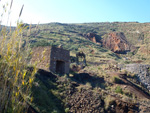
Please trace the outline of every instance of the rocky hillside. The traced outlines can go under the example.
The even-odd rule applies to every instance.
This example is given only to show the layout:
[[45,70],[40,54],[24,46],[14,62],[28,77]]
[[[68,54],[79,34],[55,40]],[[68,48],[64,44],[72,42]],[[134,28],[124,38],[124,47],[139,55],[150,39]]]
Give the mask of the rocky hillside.
[[[86,73],[80,73],[69,77],[65,76],[59,76],[43,70],[39,70],[32,88],[33,96],[34,99],[32,104],[31,105],[31,110],[37,113],[43,112],[54,112],[63,113],[67,112],[71,113],[76,112],[88,112],[90,113],[95,112],[110,113],[114,112],[115,113],[125,113],[127,112],[136,113],[140,112],[140,107],[145,105],[142,105],[144,104],[139,105],[136,103],[134,101],[130,96],[128,96],[123,97],[130,100],[126,101],[128,100],[122,100],[122,96],[114,92],[109,92],[109,90],[104,90],[104,87],[101,85],[105,83],[105,82],[103,78],[99,77],[94,78],[96,77],[94,75]],[[141,99],[146,99],[147,97],[143,95],[145,94],[141,92],[141,94],[143,98]],[[95,87],[94,84],[99,84]],[[92,81],[95,79],[97,81]],[[130,86],[131,88],[134,86]],[[148,107],[146,107],[147,109],[148,111]],[[138,91],[137,89],[136,94]],[[122,85],[124,84],[123,82]],[[128,84],[127,82],[126,85]]]
[[98,112],[111,113],[138,113],[149,112],[150,108],[149,75],[149,68],[150,58],[149,51],[150,23],[141,23],[133,22],[129,23],[123,22],[115,22],[111,23],[95,23],[73,24],[52,23],[40,25],[33,25],[29,28],[23,33],[23,38],[29,40],[23,41],[23,46],[27,43],[31,43],[31,48],[41,46],[60,46],[70,51],[71,58],[76,59],[76,52],[82,51],[86,55],[86,59],[87,65],[83,66],[82,60],[80,58],[80,65],[78,65],[74,62],[71,62],[70,67],[70,73],[67,75],[56,74],[49,72],[45,70],[39,69],[35,76],[35,79],[33,83],[32,90],[33,101],[30,103],[29,112],[42,113],[72,113],[76,112],[83,113],[81,112],[88,113]]
[[[110,50],[117,53],[129,53],[127,57],[132,57],[129,55],[131,55],[135,58],[131,58],[136,60],[140,59],[141,60],[145,60],[149,57],[148,56],[150,50],[148,44],[149,46],[150,40],[149,41],[150,33],[149,28],[150,30],[150,24],[148,23],[127,22],[115,22],[111,23],[95,23],[75,24],[71,24],[53,23],[36,25],[32,25],[31,29],[29,29],[24,33],[24,37],[29,37],[29,43],[31,43],[31,46],[42,46],[55,45],[57,46],[61,44],[63,48],[68,49],[72,51],[80,51],[80,49],[86,49],[86,51],[95,49],[101,53],[102,52]],[[113,56],[115,55],[110,55]]]

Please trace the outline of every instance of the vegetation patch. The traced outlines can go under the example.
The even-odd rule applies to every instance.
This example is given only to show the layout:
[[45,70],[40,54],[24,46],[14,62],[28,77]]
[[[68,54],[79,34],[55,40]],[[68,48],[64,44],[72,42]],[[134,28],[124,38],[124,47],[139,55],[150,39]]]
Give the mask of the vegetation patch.
[[115,90],[116,94],[117,93],[123,94],[123,91],[121,87],[119,86],[117,86]]

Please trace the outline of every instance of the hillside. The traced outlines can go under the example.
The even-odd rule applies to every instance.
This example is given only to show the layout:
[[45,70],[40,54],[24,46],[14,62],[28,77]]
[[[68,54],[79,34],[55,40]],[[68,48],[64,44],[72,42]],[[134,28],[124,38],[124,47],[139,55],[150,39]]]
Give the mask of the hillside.
[[[31,29],[27,31],[29,32],[28,33],[24,33],[24,36],[28,36],[29,38],[29,42],[31,43],[31,47],[40,46],[56,45],[57,46],[61,44],[63,48],[68,49],[75,52],[80,50],[81,49],[82,49],[88,53],[93,50],[96,49],[97,52],[98,50],[98,53],[102,54],[106,53],[109,56],[107,53],[111,53],[113,55],[110,56],[116,56],[107,49],[104,48],[103,42],[110,33],[123,33],[126,38],[126,41],[135,48],[137,48],[132,51],[128,52],[128,56],[126,54],[125,57],[130,57],[132,56],[132,59],[139,60],[145,60],[150,58],[148,57],[149,51],[149,45],[150,39],[149,41],[150,33],[149,31],[150,27],[150,23],[146,23],[128,22],[114,22],[112,23],[95,23],[75,24],[71,24],[53,23],[36,25],[32,25]],[[150,60],[145,61],[146,62]]]
[[[76,56],[75,55],[78,51],[82,51],[86,54],[87,66],[83,68],[82,64],[78,66],[74,63],[70,64],[71,71],[69,75],[53,75],[47,72],[46,71],[47,75],[44,71],[39,71],[41,77],[37,75],[37,81],[38,87],[43,87],[42,89],[45,95],[45,97],[51,100],[47,101],[42,99],[42,94],[36,95],[34,100],[33,107],[39,112],[45,109],[45,112],[53,112],[51,111],[62,112],[115,112],[119,113],[130,112],[138,112],[149,111],[149,101],[150,97],[149,90],[149,82],[144,82],[144,79],[149,79],[149,73],[148,68],[144,65],[149,63],[149,41],[150,33],[149,31],[150,27],[150,23],[124,22],[123,23],[117,22],[112,23],[95,23],[73,24],[52,23],[48,24],[38,25],[34,25],[30,28],[24,33],[24,37],[29,37],[29,42],[31,45],[31,47],[44,46],[57,46],[61,45],[65,49],[70,50],[72,58]],[[126,64],[132,64],[135,63],[142,63],[143,65],[142,69],[140,68],[135,68],[136,74],[126,68],[125,69]],[[45,103],[52,107],[50,108],[46,107]],[[144,71],[144,73],[139,73],[138,70]],[[33,91],[36,91],[36,87],[34,85]],[[43,100],[42,103],[39,103],[41,99]],[[56,80],[51,79],[52,76]],[[49,94],[46,90],[50,90]],[[136,67],[134,65],[130,68]],[[60,106],[56,104],[61,103]],[[145,72],[147,76],[145,78]],[[44,82],[47,79],[48,81]],[[49,78],[44,77],[45,76]]]
[[[29,25],[23,24],[21,27],[25,26],[27,29],[23,33],[22,38],[23,36],[22,50],[24,49],[27,43],[30,43],[30,49],[33,50],[33,47],[37,52],[44,53],[40,51],[40,46],[44,46],[48,49],[50,45],[51,46],[61,47],[65,49],[70,50],[70,55],[72,59],[68,60],[73,60],[70,65],[70,74],[58,74],[47,71],[48,70],[39,69],[39,67],[34,79],[31,90],[32,100],[33,101],[28,103],[29,107],[28,112],[39,113],[74,113],[78,112],[97,113],[138,113],[149,112],[150,110],[150,65],[149,45],[150,41],[149,39],[150,35],[150,23],[126,22],[114,22],[112,23],[94,23],[72,24],[53,23],[36,25]],[[81,51],[86,55],[86,61],[87,65],[85,65],[81,59],[79,65],[76,64],[76,53]],[[45,54],[47,59],[49,58],[49,54]],[[30,66],[34,65],[28,63],[29,67]],[[27,59],[30,60],[31,56]],[[37,46],[39,49],[35,49]]]
[[[141,41],[149,37],[150,36],[149,31],[150,27],[150,23],[133,23],[135,22],[127,23],[129,22],[122,23],[118,22],[114,22],[112,23],[94,23],[76,24],[68,24],[54,23],[39,25],[37,29],[36,35],[41,37],[48,36],[50,37],[52,35],[57,36],[61,35],[65,37],[75,37],[84,36],[84,34],[90,33],[94,33],[101,37],[103,37],[105,34],[116,31],[117,32],[123,32],[129,41],[130,42],[135,45],[136,44],[142,43]],[[51,32],[51,35],[47,35],[50,34]],[[44,35],[42,34],[43,32],[44,34]],[[39,30],[41,31],[38,31]]]

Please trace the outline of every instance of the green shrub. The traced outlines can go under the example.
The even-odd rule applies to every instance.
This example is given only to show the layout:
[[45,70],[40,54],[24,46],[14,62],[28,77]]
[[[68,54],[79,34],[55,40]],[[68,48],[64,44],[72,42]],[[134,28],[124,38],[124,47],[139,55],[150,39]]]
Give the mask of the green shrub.
[[49,42],[48,42],[45,40],[41,40],[36,42],[32,44],[31,43],[31,47],[46,46],[49,46],[53,44]]
[[130,61],[124,61],[125,64],[129,64],[133,62]]
[[115,90],[116,94],[117,93],[123,94],[123,91],[121,87],[119,86],[117,86]]
[[132,93],[130,92],[124,92],[125,95],[129,97],[132,97]]
[[114,77],[113,80],[113,82],[119,84],[123,83],[123,81],[117,77]]
[[66,108],[65,111],[65,113],[69,113],[69,108]]

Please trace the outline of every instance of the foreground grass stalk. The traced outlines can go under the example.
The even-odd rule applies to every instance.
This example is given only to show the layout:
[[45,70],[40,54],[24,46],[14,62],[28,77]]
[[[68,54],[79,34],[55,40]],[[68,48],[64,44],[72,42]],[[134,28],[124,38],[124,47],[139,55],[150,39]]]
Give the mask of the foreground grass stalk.
[[[19,113],[24,112],[27,110],[28,104],[29,103],[32,101],[31,93],[31,89],[34,78],[34,76],[36,72],[36,66],[33,66],[32,69],[28,68],[28,58],[30,54],[31,53],[29,48],[28,41],[25,40],[22,34],[26,29],[21,22],[18,21],[17,26],[15,30],[9,30],[5,28],[4,26],[0,32],[0,113]],[[22,7],[19,15],[19,19],[21,15],[23,10],[23,5]],[[10,5],[10,9],[11,9],[13,1],[14,0],[12,0]],[[23,46],[23,42],[25,41],[26,42],[25,46]]]

